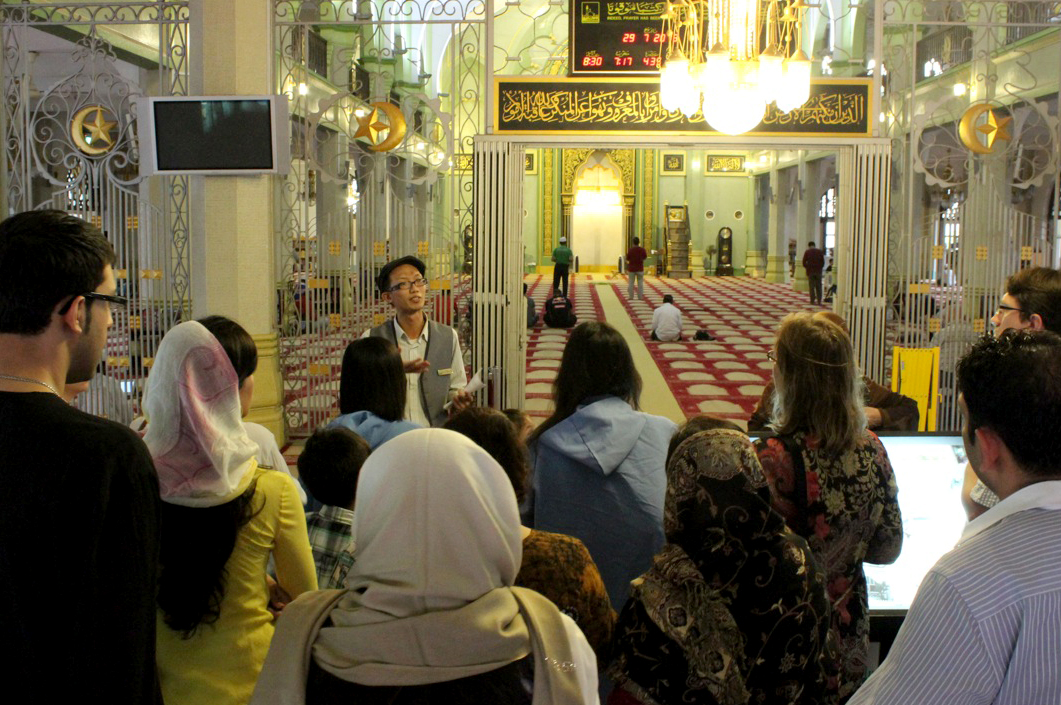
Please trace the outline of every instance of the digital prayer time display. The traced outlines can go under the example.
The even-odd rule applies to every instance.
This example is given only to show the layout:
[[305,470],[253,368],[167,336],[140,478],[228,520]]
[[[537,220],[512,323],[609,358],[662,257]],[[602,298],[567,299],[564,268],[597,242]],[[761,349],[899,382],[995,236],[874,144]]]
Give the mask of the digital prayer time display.
[[571,20],[570,75],[589,75],[613,73],[628,74],[659,74],[660,52],[667,39],[662,32],[662,17],[667,3],[652,1],[638,2],[599,0],[571,0]]

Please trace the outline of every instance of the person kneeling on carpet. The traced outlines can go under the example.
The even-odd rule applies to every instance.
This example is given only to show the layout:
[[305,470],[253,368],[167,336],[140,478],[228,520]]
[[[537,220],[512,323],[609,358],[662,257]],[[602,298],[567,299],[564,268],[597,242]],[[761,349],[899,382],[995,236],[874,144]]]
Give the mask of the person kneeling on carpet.
[[655,341],[681,341],[682,319],[681,311],[673,303],[673,296],[666,293],[663,297],[663,304],[654,310],[653,315],[651,339]]
[[544,307],[543,321],[547,326],[557,328],[569,328],[575,326],[577,319],[573,312],[573,305],[568,297],[561,295],[557,295],[547,301]]

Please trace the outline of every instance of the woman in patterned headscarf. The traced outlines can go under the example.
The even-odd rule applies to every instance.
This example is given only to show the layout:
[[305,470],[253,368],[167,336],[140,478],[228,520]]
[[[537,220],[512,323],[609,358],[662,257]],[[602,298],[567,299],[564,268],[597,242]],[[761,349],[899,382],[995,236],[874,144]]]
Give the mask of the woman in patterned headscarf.
[[826,699],[827,680],[835,675],[835,654],[826,648],[829,626],[829,606],[825,591],[825,577],[804,540],[791,532],[770,504],[766,483],[750,440],[740,431],[720,429],[697,433],[680,444],[667,465],[668,484],[664,518],[667,543],[649,571],[637,580],[617,625],[614,658],[609,672],[618,684],[609,701],[614,704],[753,703],[819,703]]
[[191,321],[174,326],[162,339],[150,375],[143,405],[149,420],[145,440],[158,473],[163,507],[157,623],[157,662],[164,701],[186,705],[241,705],[249,700],[274,632],[265,570],[271,553],[275,558],[277,583],[291,597],[318,588],[301,500],[293,479],[285,473],[266,471],[257,464],[258,447],[247,434],[241,419],[239,379],[234,365],[216,337],[202,323]]

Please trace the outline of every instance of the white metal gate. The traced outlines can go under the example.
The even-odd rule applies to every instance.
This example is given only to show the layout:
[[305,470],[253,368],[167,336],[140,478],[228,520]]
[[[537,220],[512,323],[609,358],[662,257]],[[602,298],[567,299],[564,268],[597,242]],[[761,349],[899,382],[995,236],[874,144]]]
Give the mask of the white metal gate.
[[[177,95],[187,93],[188,4],[180,1],[0,5],[0,84],[3,96],[0,112],[5,158],[0,169],[0,209],[5,216],[24,210],[54,208],[76,215],[100,227],[115,247],[118,259],[115,269],[120,294],[130,297],[128,309],[117,316],[108,338],[105,366],[78,402],[83,408],[120,419],[137,412],[144,379],[162,334],[190,310],[187,177],[146,179],[140,175],[134,103],[137,97],[150,94]],[[114,40],[133,34],[154,40],[155,46],[142,42],[140,54],[115,48]]]

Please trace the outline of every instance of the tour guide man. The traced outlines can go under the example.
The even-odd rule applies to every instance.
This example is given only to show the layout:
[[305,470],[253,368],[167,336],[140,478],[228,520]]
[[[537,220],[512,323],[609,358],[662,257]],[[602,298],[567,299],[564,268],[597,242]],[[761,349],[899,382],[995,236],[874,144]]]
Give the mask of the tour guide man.
[[428,319],[424,311],[428,283],[424,276],[427,267],[421,260],[413,256],[406,256],[385,264],[379,273],[377,284],[382,298],[394,307],[394,317],[366,332],[362,337],[372,336],[386,338],[400,349],[408,384],[404,419],[425,426],[439,426],[447,419],[446,403],[452,400],[454,412],[472,405],[473,396],[464,391],[467,378],[456,332],[450,327]]

